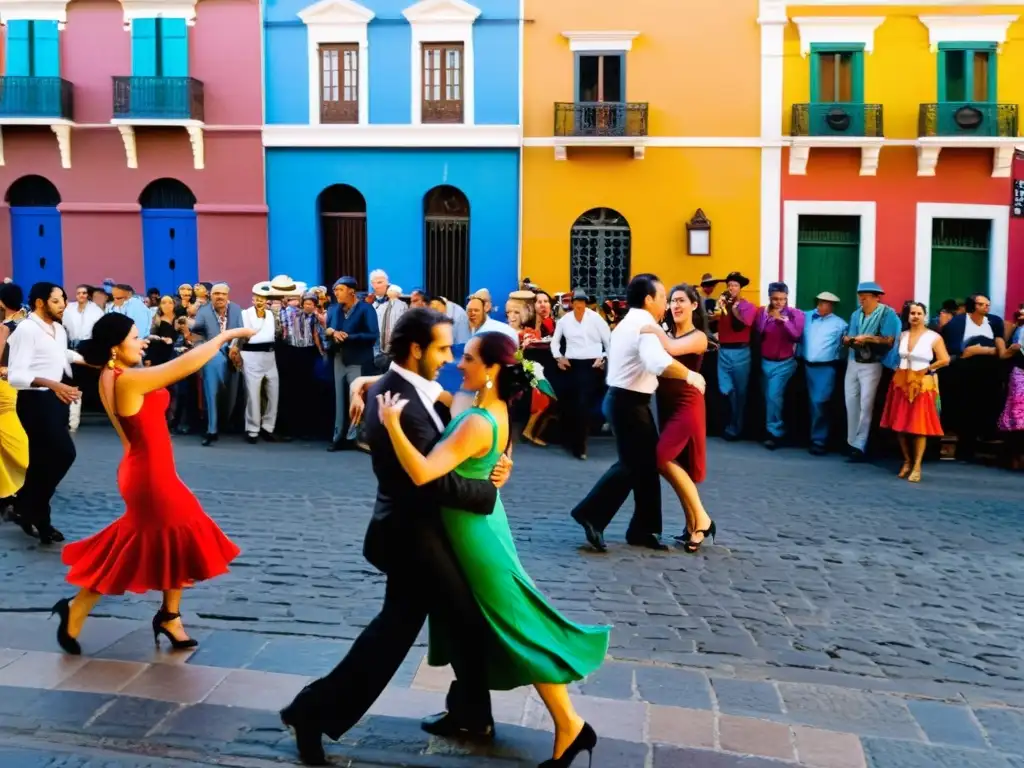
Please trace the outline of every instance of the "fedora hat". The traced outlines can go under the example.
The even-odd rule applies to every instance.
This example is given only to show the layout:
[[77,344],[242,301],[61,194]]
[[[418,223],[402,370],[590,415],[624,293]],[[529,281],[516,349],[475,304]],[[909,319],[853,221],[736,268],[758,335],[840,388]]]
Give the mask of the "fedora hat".
[[306,288],[305,284],[297,282],[288,276],[283,274],[275,277],[271,280],[269,285],[272,295],[287,296],[300,296],[305,292]]
[[827,291],[823,291],[816,296],[816,301],[824,301],[834,303],[840,302],[840,298],[832,292]]
[[723,281],[727,283],[732,282],[737,282],[742,288],[748,286],[751,281],[739,271],[730,272]]
[[273,295],[270,282],[266,281],[263,281],[256,284],[252,287],[252,295],[264,297],[269,297]]
[[699,282],[700,287],[712,286],[723,282],[723,278],[716,278],[710,273],[705,273],[702,277],[700,283]]

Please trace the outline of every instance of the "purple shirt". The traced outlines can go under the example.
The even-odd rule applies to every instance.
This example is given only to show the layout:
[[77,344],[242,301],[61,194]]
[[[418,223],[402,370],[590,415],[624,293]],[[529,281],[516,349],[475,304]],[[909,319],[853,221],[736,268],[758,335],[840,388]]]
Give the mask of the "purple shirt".
[[773,317],[769,316],[767,308],[761,308],[756,319],[755,326],[761,337],[761,354],[763,359],[773,361],[787,360],[795,356],[795,348],[802,336],[805,323],[805,314],[788,306],[781,310],[782,319],[778,320]]

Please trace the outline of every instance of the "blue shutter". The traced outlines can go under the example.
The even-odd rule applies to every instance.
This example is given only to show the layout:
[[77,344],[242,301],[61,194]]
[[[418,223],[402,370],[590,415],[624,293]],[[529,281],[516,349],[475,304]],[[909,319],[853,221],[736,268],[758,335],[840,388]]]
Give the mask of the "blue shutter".
[[33,40],[33,75],[37,77],[60,77],[59,37],[57,21],[37,21],[33,22],[32,28]]
[[188,77],[188,51],[187,26],[184,19],[176,18],[162,18],[160,25],[161,61],[161,69],[160,74],[165,77]]
[[5,74],[9,76],[31,76],[30,47],[30,25],[27,19],[7,22],[7,57]]
[[132,75],[138,77],[153,77],[158,75],[156,55],[156,20],[152,18],[136,18],[131,21],[132,39]]

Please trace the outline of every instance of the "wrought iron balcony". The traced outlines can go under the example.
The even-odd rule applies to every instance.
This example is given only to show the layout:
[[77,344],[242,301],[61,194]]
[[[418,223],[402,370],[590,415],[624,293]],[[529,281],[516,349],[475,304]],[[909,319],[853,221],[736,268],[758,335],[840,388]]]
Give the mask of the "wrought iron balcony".
[[609,102],[555,103],[555,114],[554,137],[639,137],[648,135],[648,103]]
[[151,120],[204,120],[204,87],[201,81],[187,77],[131,77],[113,77],[113,118],[120,120],[134,119]]
[[69,81],[56,77],[4,76],[0,78],[0,118],[51,118],[59,120],[73,120],[73,86]]
[[884,137],[883,126],[883,109],[881,104],[827,102],[823,103],[813,103],[793,104],[791,116],[791,135],[799,137],[861,137],[880,138]]
[[919,116],[919,137],[988,137],[1009,138],[1018,136],[1018,105],[980,102],[942,102],[944,103],[921,104]]

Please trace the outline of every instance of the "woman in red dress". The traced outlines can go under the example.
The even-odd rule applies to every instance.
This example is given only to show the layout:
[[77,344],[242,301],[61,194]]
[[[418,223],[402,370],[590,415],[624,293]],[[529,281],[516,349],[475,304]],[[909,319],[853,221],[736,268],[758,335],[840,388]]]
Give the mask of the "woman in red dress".
[[[551,338],[555,329],[555,321],[552,315],[552,300],[547,292],[540,290],[535,293],[533,332],[530,339],[524,340],[521,346],[530,348],[531,352],[530,358],[538,362],[547,370],[554,370],[554,360],[549,350]],[[551,399],[535,387],[531,396],[530,417],[522,433],[524,439],[540,447],[544,447],[548,444],[540,438],[546,428],[550,414]]]
[[143,344],[135,324],[125,315],[110,313],[101,318],[94,327],[91,340],[81,350],[87,364],[102,368],[99,386],[102,403],[126,450],[118,470],[118,487],[126,506],[123,516],[92,537],[64,546],[61,559],[69,568],[67,581],[81,589],[73,599],[61,599],[52,610],[61,617],[56,639],[65,652],[76,655],[82,653],[77,638],[92,608],[104,596],[162,591],[163,603],[152,621],[155,642],[164,634],[175,650],[194,648],[199,644],[187,636],[181,624],[179,609],[183,588],[227,572],[229,563],[241,552],[205,513],[175,471],[172,444],[165,416],[169,398],[168,387],[194,373],[215,356],[228,341],[253,335],[251,329],[232,329],[166,363],[150,367],[137,367],[142,358]]
[[[714,538],[717,528],[702,504],[697,487],[706,477],[706,421],[704,396],[701,391],[681,380],[661,378],[656,393],[661,433],[657,448],[657,459],[659,470],[676,492],[686,515],[686,530],[677,539],[689,553],[697,553],[706,537]],[[668,334],[658,326],[645,327],[641,332],[658,334],[666,350],[682,364],[693,371],[699,370],[703,355],[708,345],[706,314],[696,289],[685,283],[672,288],[669,294],[671,317]]]

